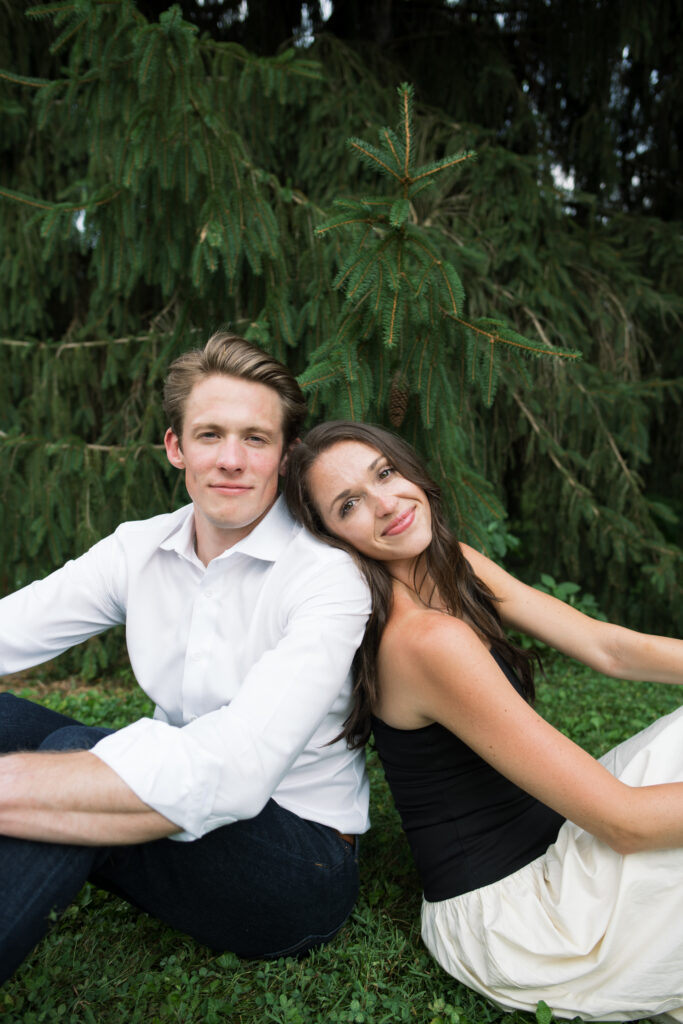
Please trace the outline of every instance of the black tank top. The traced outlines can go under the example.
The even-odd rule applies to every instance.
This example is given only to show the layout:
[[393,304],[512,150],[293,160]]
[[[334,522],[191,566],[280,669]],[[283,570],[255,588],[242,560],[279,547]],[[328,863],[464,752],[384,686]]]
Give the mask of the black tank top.
[[[484,886],[509,875],[541,855],[555,840],[564,818],[525,792],[504,777],[446,728],[437,723],[415,730],[395,729],[373,716],[373,732],[377,749],[421,878],[426,899],[437,902]],[[503,659],[492,650],[493,656],[516,690],[522,692],[520,681]]]

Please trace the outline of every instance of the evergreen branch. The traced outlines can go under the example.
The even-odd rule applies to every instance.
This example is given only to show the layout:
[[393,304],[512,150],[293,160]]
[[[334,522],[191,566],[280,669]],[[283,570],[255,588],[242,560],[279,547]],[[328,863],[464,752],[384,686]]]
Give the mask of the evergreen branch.
[[[380,253],[379,252],[374,260],[372,255],[367,260],[367,264],[353,281],[349,283],[349,290],[347,296],[347,301],[352,301],[363,283],[367,277],[377,270],[374,265],[376,263],[381,266]],[[380,248],[382,249],[386,248],[387,243],[385,241]],[[356,262],[356,269],[361,261]],[[349,276],[348,273],[345,277]]]
[[379,222],[376,218],[369,218],[350,218],[336,222],[321,226],[315,228],[315,235],[322,235],[332,230],[354,224],[367,224],[371,226]]
[[348,264],[345,270],[344,267],[333,283],[333,287],[339,289],[343,288],[345,281],[354,274],[358,267],[364,262],[369,262],[367,255],[359,255],[356,260]]
[[384,132],[385,140],[393,155],[395,159],[397,164],[399,163],[399,157],[394,146],[391,136],[390,132],[385,127]]
[[354,369],[352,358],[355,353],[347,349],[343,354],[346,360],[345,375],[347,389],[348,401],[351,420],[355,419],[355,412],[352,383],[356,380],[356,375]]
[[458,308],[458,304],[451,280],[446,272],[443,261],[437,259],[436,264],[438,271],[441,275],[448,291],[453,308],[453,314],[448,314],[457,319]]
[[678,562],[683,561],[683,556],[680,548],[673,546],[662,545],[643,537],[639,537],[639,544],[646,550],[654,552],[657,554],[672,557]]
[[378,316],[382,301],[383,285],[384,269],[381,261],[378,267],[378,281],[376,289],[376,297],[373,312],[374,317]]
[[452,158],[446,157],[431,166],[426,170],[410,179],[414,183],[432,175],[439,173],[443,170],[447,169],[472,158],[476,158],[476,153],[470,151]]
[[398,181],[402,181],[400,175],[395,171],[385,162],[380,158],[378,153],[374,152],[372,148],[366,143],[359,139],[351,138],[348,143],[350,147],[357,150],[361,155],[365,156],[367,161],[371,161],[378,164],[382,167],[393,177]]
[[63,342],[58,345],[51,345],[45,342],[35,342],[5,338],[0,338],[0,344],[12,347],[25,347],[37,350],[48,349],[53,351],[57,354],[66,349],[74,349],[104,347],[111,345],[118,345],[141,341],[146,342],[150,340],[150,335],[146,334],[114,339],[107,339],[78,342]]
[[[61,3],[55,2],[29,8],[24,12],[27,17],[39,18],[76,10],[82,5],[78,3],[68,2]],[[121,8],[120,0],[94,0],[93,6],[104,7],[110,7],[113,9]]]
[[309,379],[303,380],[304,374],[297,378],[302,390],[304,390],[319,386],[329,381],[339,377],[339,368],[335,368],[325,373]]
[[87,25],[88,19],[87,15],[77,22],[76,22],[72,29],[64,33],[52,44],[51,49],[52,53],[58,53],[69,40],[85,25]]
[[486,403],[488,407],[492,404],[495,376],[495,342],[492,336],[489,343],[488,368],[488,377]]
[[250,65],[258,69],[267,68],[287,77],[296,77],[303,78],[313,81],[324,81],[324,74],[321,62],[297,57],[292,59],[292,49],[273,57],[256,57],[239,44],[234,42],[219,41],[208,38],[204,38],[198,41],[199,48],[208,52],[212,51],[216,54],[222,56],[228,56],[232,59],[245,65]]
[[432,382],[435,364],[434,357],[430,361],[428,372],[425,399],[425,409],[427,416],[427,422],[431,423],[432,395]]
[[45,200],[38,200],[32,197],[0,185],[0,196],[37,209],[66,213],[74,213],[84,211],[110,203],[123,191],[118,189],[107,197],[90,203],[74,205],[70,206]]
[[429,366],[427,372],[427,380],[425,385],[423,385],[423,366],[425,358],[429,350],[429,338],[426,334],[423,339],[422,350],[418,366],[418,391],[422,392],[424,386],[424,397],[425,417],[428,424],[431,424],[431,390],[432,378],[434,367],[434,360],[433,355],[429,362]]
[[549,349],[554,350],[555,347],[547,335],[534,311],[524,304],[522,308],[531,319],[539,335]]
[[477,490],[466,478],[462,477],[459,481],[459,484],[475,495],[477,501],[487,509],[493,518],[498,519],[500,518],[500,511]]
[[140,443],[125,445],[119,444],[107,445],[98,443],[80,442],[82,443],[64,441],[58,442],[51,442],[36,438],[26,437],[25,435],[11,436],[0,430],[0,436],[9,440],[12,447],[23,447],[30,446],[42,448],[47,455],[56,454],[63,451],[88,451],[133,453],[136,458],[143,450],[165,451],[165,444]]
[[0,186],[0,196],[6,198],[16,201],[34,208],[46,210],[54,210],[56,204],[43,201],[41,202],[16,191]]
[[496,331],[476,326],[440,306],[440,311],[446,316],[474,332],[484,336],[491,342],[496,342],[523,350],[536,355],[548,354],[559,358],[581,360],[583,354],[577,351],[558,349],[554,345],[549,353],[546,348],[535,347],[530,341],[523,339],[519,336],[519,340],[504,337]]
[[636,478],[626,463],[621,453],[612,433],[606,425],[597,404],[583,384],[579,381],[575,381],[575,385],[582,394],[584,394],[592,408],[599,424],[624,474],[628,483],[632,490],[639,494],[640,490]]
[[190,191],[189,169],[190,149],[189,136],[187,122],[187,111],[183,110],[183,117],[184,152],[184,166],[185,188],[185,203],[189,203]]
[[13,84],[26,86],[34,88],[44,88],[52,84],[51,80],[46,80],[18,75],[4,69],[0,69],[0,78]]
[[418,280],[417,286],[415,289],[415,295],[420,298],[425,283],[429,281],[432,265],[425,264],[423,273]]
[[348,403],[350,412],[350,419],[353,420],[355,419],[354,411],[353,398],[353,391],[350,383],[347,378],[346,384],[347,386]]
[[409,177],[410,156],[411,132],[410,104],[412,93],[411,87],[405,84],[401,87],[404,123],[405,145],[404,176],[404,181],[407,182]]
[[[600,518],[601,514],[599,507],[595,503],[593,496],[589,489],[580,483],[567,467],[558,459],[550,446],[547,450],[548,456],[565,480],[579,495],[588,500],[589,506],[595,518]],[[549,438],[548,432],[542,428],[515,390],[512,394],[514,400],[522,412],[534,432],[541,438]]]
[[158,48],[160,41],[159,36],[155,33],[150,40],[145,57],[141,63],[138,70],[138,80],[141,86],[145,84],[146,78],[154,57]]
[[[364,207],[381,206],[389,208],[392,206],[395,200],[390,198],[367,196],[361,196],[356,205]],[[346,199],[344,200],[335,201],[335,203],[346,203],[351,206],[355,201]]]
[[386,341],[387,346],[391,348],[394,344],[394,335],[397,313],[397,309],[400,293],[398,289],[394,293],[394,297],[391,310],[388,335]]
[[[422,279],[416,293],[419,295],[421,291],[423,282],[431,270],[435,265],[444,282],[450,298],[453,309],[452,314],[440,306],[440,312],[457,319],[458,309],[458,302],[453,285],[448,274],[444,268],[444,263],[432,250],[423,239],[412,237],[411,244],[416,250],[420,250],[426,253],[432,264],[425,264],[425,274]],[[461,298],[464,302],[464,294],[460,285],[460,291]],[[460,283],[459,278],[454,270],[453,272],[459,285]]]

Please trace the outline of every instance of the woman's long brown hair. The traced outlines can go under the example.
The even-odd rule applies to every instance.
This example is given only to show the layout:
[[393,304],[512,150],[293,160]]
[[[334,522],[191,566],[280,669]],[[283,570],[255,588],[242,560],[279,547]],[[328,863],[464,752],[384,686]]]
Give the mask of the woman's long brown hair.
[[350,421],[330,421],[313,428],[302,441],[290,450],[285,481],[284,493],[292,514],[316,537],[349,553],[361,570],[371,590],[372,610],[363,641],[353,661],[354,705],[341,734],[352,748],[363,745],[371,733],[371,715],[378,696],[377,661],[381,638],[392,609],[393,580],[384,564],[366,557],[344,541],[330,533],[319,516],[309,488],[310,469],[320,455],[335,444],[344,441],[352,441],[368,445],[382,454],[396,471],[425,492],[431,509],[433,538],[419,562],[421,578],[413,580],[418,593],[424,579],[430,577],[449,612],[456,617],[468,619],[476,629],[519,675],[527,699],[534,700],[533,657],[512,643],[505,635],[496,606],[496,597],[476,575],[462,553],[459,543],[447,525],[442,509],[440,489],[429,476],[411,446],[392,433],[376,426]]

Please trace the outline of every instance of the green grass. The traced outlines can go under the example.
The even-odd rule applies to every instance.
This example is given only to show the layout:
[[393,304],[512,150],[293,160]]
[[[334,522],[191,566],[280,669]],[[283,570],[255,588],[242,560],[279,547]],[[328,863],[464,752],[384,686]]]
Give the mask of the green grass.
[[[113,897],[88,885],[14,977],[0,991],[0,1013],[4,1024],[65,1021],[89,1024],[166,1024],[264,1024],[378,1024],[400,1022],[422,1024],[521,1024],[536,1019],[523,1013],[505,1013],[449,978],[428,956],[419,937],[420,887],[376,755],[369,753],[373,828],[361,845],[361,897],[347,925],[329,946],[303,961],[244,962],[229,954],[218,956]],[[608,680],[562,658],[547,658],[547,679],[538,682],[538,711],[597,756],[679,704],[681,691],[676,687]],[[76,679],[61,685],[45,683],[38,675],[27,677],[15,691],[92,724],[121,725],[149,711],[149,704],[131,685],[116,679],[101,682],[97,688],[79,689]],[[549,1024],[550,1015],[542,1005],[536,1017],[541,1024]]]

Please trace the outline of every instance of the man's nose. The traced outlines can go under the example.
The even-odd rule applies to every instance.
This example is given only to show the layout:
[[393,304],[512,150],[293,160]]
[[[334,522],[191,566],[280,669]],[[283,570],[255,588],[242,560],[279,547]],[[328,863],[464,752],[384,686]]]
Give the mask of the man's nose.
[[216,464],[220,468],[232,471],[240,470],[244,468],[245,462],[243,449],[238,439],[234,438],[225,438],[218,449]]

